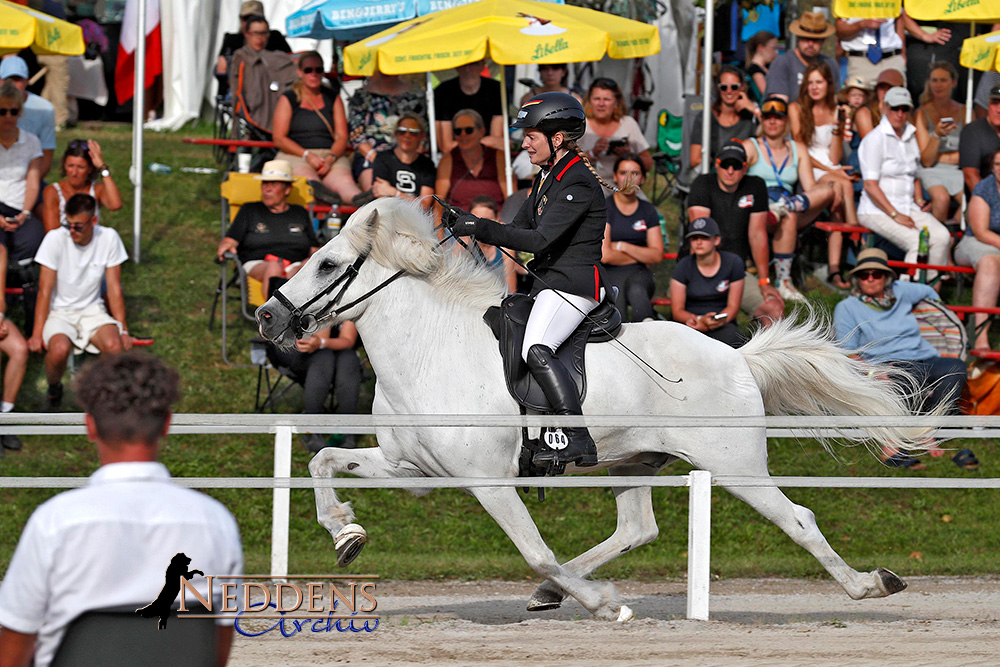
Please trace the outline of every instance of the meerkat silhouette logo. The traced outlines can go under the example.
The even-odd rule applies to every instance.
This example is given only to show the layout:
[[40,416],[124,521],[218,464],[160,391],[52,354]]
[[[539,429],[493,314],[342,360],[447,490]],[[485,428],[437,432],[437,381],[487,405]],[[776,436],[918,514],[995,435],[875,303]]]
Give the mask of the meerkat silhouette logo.
[[204,572],[197,570],[186,570],[192,561],[181,551],[173,556],[166,570],[164,585],[155,600],[145,607],[135,610],[135,614],[145,618],[159,617],[158,629],[165,629],[170,615],[173,602],[180,592],[181,582],[181,576],[190,581],[196,574],[204,577]]

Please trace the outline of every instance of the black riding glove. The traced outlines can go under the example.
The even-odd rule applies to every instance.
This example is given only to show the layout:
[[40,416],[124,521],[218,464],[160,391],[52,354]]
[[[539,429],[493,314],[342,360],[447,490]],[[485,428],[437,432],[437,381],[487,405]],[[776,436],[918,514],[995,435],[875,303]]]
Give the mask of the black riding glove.
[[452,234],[457,237],[466,236],[475,236],[477,229],[477,224],[480,218],[464,211],[460,211],[458,216],[454,220],[451,227]]

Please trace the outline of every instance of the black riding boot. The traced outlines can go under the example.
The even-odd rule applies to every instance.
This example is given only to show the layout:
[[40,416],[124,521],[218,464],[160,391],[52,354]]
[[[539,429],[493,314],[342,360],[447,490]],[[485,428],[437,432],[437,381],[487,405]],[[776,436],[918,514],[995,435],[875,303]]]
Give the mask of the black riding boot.
[[[528,349],[527,364],[533,377],[538,383],[556,415],[582,415],[582,409],[576,388],[571,376],[563,364],[546,345],[537,344]],[[534,455],[533,462],[540,465],[552,463],[563,465],[571,463],[581,467],[595,466],[598,462],[596,446],[586,427],[561,429],[568,439],[568,444],[564,449],[542,451]]]

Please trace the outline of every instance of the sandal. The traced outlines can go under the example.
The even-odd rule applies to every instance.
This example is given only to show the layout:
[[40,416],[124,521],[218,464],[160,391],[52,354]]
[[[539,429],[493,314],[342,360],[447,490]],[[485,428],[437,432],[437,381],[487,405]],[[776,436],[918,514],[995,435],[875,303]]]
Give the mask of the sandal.
[[831,271],[828,275],[826,280],[827,284],[836,289],[841,290],[849,289],[851,286],[850,282],[845,281],[841,270],[838,268]]
[[903,452],[898,452],[883,461],[886,466],[896,468],[904,468],[913,471],[920,471],[926,469],[926,464],[914,457]]
[[962,449],[951,460],[959,467],[966,470],[977,470],[980,464],[978,460],[971,449]]

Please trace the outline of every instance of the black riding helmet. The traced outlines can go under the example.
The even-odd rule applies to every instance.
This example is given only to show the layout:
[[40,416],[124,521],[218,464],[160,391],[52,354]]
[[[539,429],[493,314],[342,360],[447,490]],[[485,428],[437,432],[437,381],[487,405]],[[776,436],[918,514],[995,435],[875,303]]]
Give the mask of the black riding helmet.
[[550,152],[549,165],[554,162],[555,152],[551,139],[555,133],[562,132],[567,141],[575,141],[584,135],[586,128],[586,115],[580,102],[570,94],[558,92],[545,92],[532,97],[522,105],[510,129],[534,129],[543,133],[548,140]]

